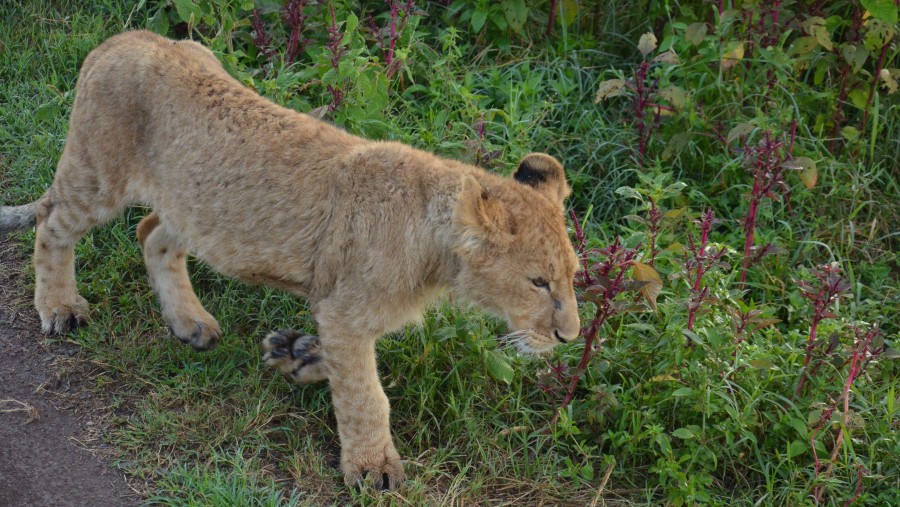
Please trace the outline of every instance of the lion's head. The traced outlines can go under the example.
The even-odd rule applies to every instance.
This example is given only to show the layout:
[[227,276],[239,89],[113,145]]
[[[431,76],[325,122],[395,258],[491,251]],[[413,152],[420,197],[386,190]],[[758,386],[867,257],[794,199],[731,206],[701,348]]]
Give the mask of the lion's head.
[[563,202],[570,192],[562,166],[552,156],[534,152],[521,161],[511,180],[485,180],[481,184],[472,176],[464,176],[454,215],[454,226],[457,237],[456,253],[461,260],[461,269],[456,281],[456,290],[481,307],[505,319],[513,331],[509,336],[520,351],[540,354],[548,351],[558,344],[574,340],[579,335],[580,325],[573,283],[578,261],[566,230]]

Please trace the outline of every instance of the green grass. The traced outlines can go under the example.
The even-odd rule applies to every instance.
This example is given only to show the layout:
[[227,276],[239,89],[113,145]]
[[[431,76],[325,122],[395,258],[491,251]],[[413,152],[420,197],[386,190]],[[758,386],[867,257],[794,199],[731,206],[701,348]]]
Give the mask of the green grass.
[[[844,373],[837,365],[800,400],[791,397],[803,357],[809,310],[791,281],[821,262],[839,261],[853,285],[853,296],[834,310],[841,318],[824,322],[820,334],[845,333],[850,321],[880,322],[889,345],[897,348],[899,301],[897,278],[898,169],[900,161],[900,104],[884,95],[879,137],[856,157],[847,150],[832,155],[811,121],[801,121],[801,149],[819,162],[819,183],[812,191],[796,187],[791,208],[769,201],[761,209],[758,244],[775,241],[788,252],[764,261],[752,275],[753,298],[783,321],[734,348],[725,312],[712,310],[698,331],[702,344],[684,348],[684,286],[666,279],[658,314],[617,316],[603,331],[604,348],[587,373],[572,410],[547,432],[558,398],[541,390],[546,362],[496,349],[497,322],[447,305],[430,310],[423,324],[385,338],[378,345],[381,379],[392,405],[392,428],[410,480],[399,493],[378,494],[344,488],[338,467],[339,448],[327,385],[296,386],[261,365],[258,341],[268,330],[285,327],[314,329],[305,301],[225,279],[196,261],[189,266],[199,298],[221,324],[227,336],[216,350],[200,354],[170,338],[159,316],[133,232],[146,210],[131,209],[120,219],[89,234],[76,248],[79,289],[93,306],[91,325],[63,339],[79,345],[89,371],[110,407],[108,440],[117,450],[121,467],[143,487],[149,502],[164,505],[459,505],[590,504],[609,463],[614,463],[602,502],[647,504],[705,501],[720,505],[811,504],[812,488],[825,483],[828,503],[842,504],[856,488],[856,462],[868,468],[862,501],[878,506],[900,497],[898,366],[889,358],[873,363],[853,391],[852,407],[859,420],[830,480],[815,479],[808,441],[808,412],[838,392]],[[667,174],[690,185],[681,195],[664,202],[666,208],[713,206],[724,219],[713,239],[732,248],[726,260],[739,266],[747,181],[737,157],[704,138],[690,142],[682,151],[643,170],[633,162],[634,134],[624,102],[594,106],[597,83],[634,64],[633,43],[646,27],[630,2],[613,2],[597,27],[586,29],[589,10],[569,32],[544,41],[513,38],[510,53],[494,48],[483,35],[476,37],[436,7],[400,45],[409,61],[402,85],[392,85],[386,110],[367,110],[365,97],[350,94],[336,120],[355,133],[403,141],[444,155],[472,159],[474,141],[486,152],[503,149],[494,170],[504,172],[529,150],[547,150],[564,161],[574,188],[573,207],[587,211],[591,241],[601,246],[620,233],[633,246],[644,231],[621,217],[641,210],[615,192],[618,187],[639,185],[638,173]],[[108,0],[83,7],[78,2],[13,2],[0,9],[0,204],[18,204],[37,199],[52,181],[53,167],[63,145],[79,62],[104,39],[124,29],[146,27],[158,8]],[[305,111],[329,102],[323,87],[302,88],[306,80],[320,78],[310,56],[295,68],[274,67],[275,78],[259,70],[253,55],[235,58],[233,72],[277,101]],[[749,108],[735,97],[761,95],[752,82],[741,87],[694,61],[694,93],[716,98],[707,121],[729,122]],[[691,120],[679,117],[661,128],[651,147],[659,154],[674,133],[698,128]],[[724,270],[709,276],[718,297],[733,304],[735,272]],[[819,99],[794,77],[787,79],[800,111],[814,111]],[[360,37],[351,46],[362,60],[357,74],[377,78],[378,63]],[[678,255],[663,253],[657,269],[665,276],[678,271]],[[686,242],[681,225],[660,236],[661,246]],[[562,348],[553,359],[573,365],[581,345]],[[244,30],[233,41],[242,51],[253,53]],[[479,141],[475,124],[482,116],[487,122],[485,139]],[[33,235],[22,234],[24,249],[32,245]],[[541,26],[540,14],[533,14],[529,26]],[[694,437],[672,436],[685,427]],[[321,23],[309,29],[320,41]],[[162,12],[174,20],[175,10],[169,5]]]

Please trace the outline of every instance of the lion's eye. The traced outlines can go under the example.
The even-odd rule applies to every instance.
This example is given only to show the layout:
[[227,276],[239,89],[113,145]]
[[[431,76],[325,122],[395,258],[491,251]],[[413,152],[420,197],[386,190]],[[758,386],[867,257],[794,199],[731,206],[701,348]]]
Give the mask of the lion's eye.
[[549,282],[542,278],[532,278],[531,281],[533,285],[539,288],[548,289],[549,289]]

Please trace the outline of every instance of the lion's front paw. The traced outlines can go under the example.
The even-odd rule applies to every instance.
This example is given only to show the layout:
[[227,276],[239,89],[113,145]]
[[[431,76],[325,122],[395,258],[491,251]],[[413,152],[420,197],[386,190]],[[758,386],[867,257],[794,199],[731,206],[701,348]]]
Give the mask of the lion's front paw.
[[367,478],[377,490],[395,490],[406,480],[400,457],[390,439],[386,444],[371,446],[353,446],[342,450],[341,467],[344,474],[344,481],[349,486],[355,486],[362,485]]
[[67,301],[59,300],[46,300],[42,299],[35,302],[42,324],[42,331],[46,334],[54,334],[63,335],[76,328],[86,325],[89,305],[86,300],[79,295],[75,295]]
[[279,330],[271,333],[263,339],[262,344],[264,351],[263,358],[266,364],[277,369],[300,383],[310,383],[327,379],[327,375],[322,357],[321,343],[318,337],[291,330]]

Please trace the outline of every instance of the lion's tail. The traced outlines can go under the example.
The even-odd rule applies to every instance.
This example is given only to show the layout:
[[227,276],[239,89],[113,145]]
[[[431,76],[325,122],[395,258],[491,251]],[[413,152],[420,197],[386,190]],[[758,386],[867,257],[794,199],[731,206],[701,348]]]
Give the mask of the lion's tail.
[[11,232],[28,229],[34,226],[36,222],[36,213],[39,201],[36,201],[28,204],[17,206],[0,206],[0,234],[5,234]]

